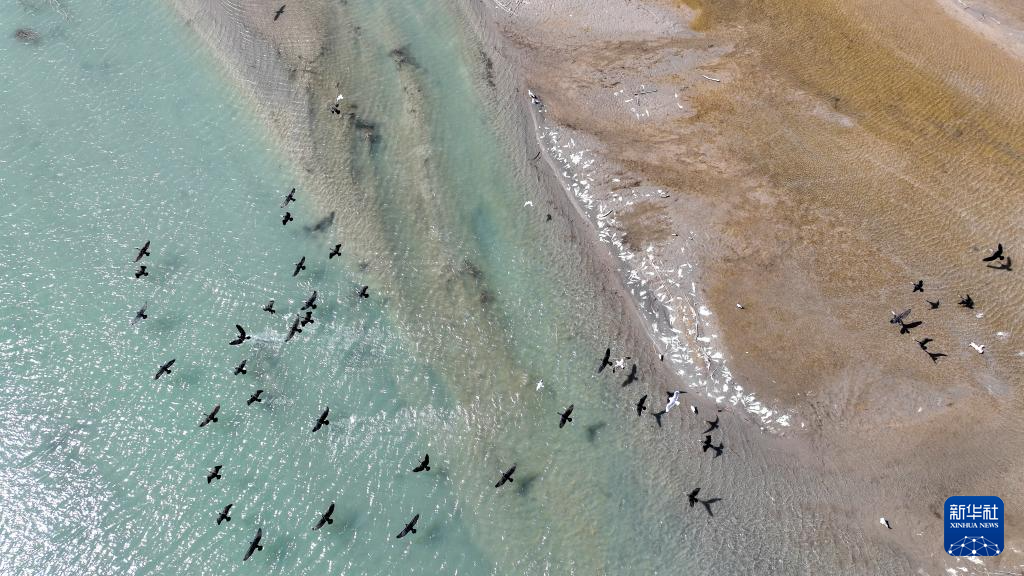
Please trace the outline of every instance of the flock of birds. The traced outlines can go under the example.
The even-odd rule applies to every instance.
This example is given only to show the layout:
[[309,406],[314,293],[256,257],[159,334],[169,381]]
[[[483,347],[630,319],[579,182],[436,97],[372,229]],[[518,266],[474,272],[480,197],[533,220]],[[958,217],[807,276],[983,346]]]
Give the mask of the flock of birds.
[[[306,325],[314,322],[313,311],[317,309],[318,293],[315,289],[303,303],[290,325],[285,342],[292,340]],[[707,421],[708,427],[704,432],[703,451],[713,450],[715,459],[723,454],[724,442],[713,444],[711,434],[719,428],[719,416],[712,421]],[[598,374],[610,367],[613,372],[625,369],[628,356],[612,361],[610,346],[606,351],[597,370]],[[662,424],[661,417],[680,404],[681,390],[667,392],[667,401],[663,410],[652,414],[660,428]],[[699,499],[700,486],[688,494],[690,508],[698,503],[702,504],[709,515],[713,516],[711,505],[722,498]],[[254,553],[263,549],[262,541],[263,537],[262,526],[258,528],[243,557],[243,561],[250,559]],[[313,527],[314,531],[332,523],[336,503],[332,501]],[[241,346],[253,338],[241,325],[235,324],[236,336],[227,343],[231,346]],[[494,486],[497,490],[514,481],[517,464],[513,463],[500,476]],[[198,423],[199,429],[217,423],[221,405],[217,403]],[[325,407],[313,423],[311,433],[316,433],[329,424],[330,407]],[[281,224],[286,226],[295,219],[287,209],[295,199],[294,187],[286,196],[280,207],[286,210]],[[420,515],[416,512],[395,537],[400,539],[415,532]],[[154,381],[170,375],[177,359],[173,357],[159,366]],[[571,403],[559,416],[559,429],[573,422],[572,414],[575,406]],[[217,525],[231,520],[230,512],[235,503],[229,503],[221,509],[216,519]],[[223,465],[216,465],[207,473],[206,480],[208,484],[222,478]],[[134,261],[136,265],[151,254],[151,242],[147,241],[138,251]],[[637,366],[634,362],[621,385],[625,387],[638,380]],[[414,473],[430,471],[430,456],[426,453],[420,463],[410,470]],[[646,404],[648,397],[645,393],[634,406],[640,418],[647,409]],[[304,255],[295,265],[291,275],[296,278],[306,267],[306,259]],[[261,403],[264,390],[256,389],[245,404]],[[246,375],[246,358],[232,371],[235,376]],[[147,319],[147,303],[136,314],[132,323]],[[274,300],[270,300],[261,309],[272,315],[277,313]],[[362,300],[369,297],[369,287],[364,284],[355,295]],[[336,244],[329,253],[328,260],[340,255],[341,244]],[[140,265],[134,277],[141,278],[149,275],[145,265]],[[691,405],[691,410],[696,414],[698,409]]]
[[[1004,254],[1003,244],[999,243],[996,248],[989,256],[982,258],[988,268],[1004,271],[1012,271],[1012,261],[1010,257]],[[900,334],[909,334],[912,330],[921,326],[924,322],[920,320],[908,321],[912,309],[908,308],[899,313],[892,311],[891,324],[898,325]],[[928,336],[916,341],[921,349],[927,353],[933,363],[937,363],[939,358],[946,357],[945,353],[933,351],[928,348],[934,340]],[[975,309],[975,303],[970,294],[965,294],[960,298],[958,305],[964,308]],[[924,293],[924,280],[919,280],[913,284],[912,293]],[[933,300],[924,300],[929,306],[929,310],[934,310],[940,308],[941,300]],[[985,344],[977,344],[971,341],[970,346],[979,353],[984,353]]]
[[[289,327],[285,342],[292,340],[307,325],[314,322],[313,311],[317,309],[318,293],[315,289],[304,302]],[[259,527],[242,560],[248,560],[255,552],[264,549],[261,543],[263,536],[262,527]],[[236,335],[227,345],[240,346],[253,339],[240,324],[235,324]],[[312,529],[317,530],[333,522],[335,503],[331,502]],[[329,418],[330,408],[326,406],[312,425],[311,433],[315,433],[330,424]],[[221,404],[216,404],[199,422],[198,427],[203,428],[218,421]],[[173,357],[159,366],[153,380],[171,375],[177,359]],[[146,257],[151,256],[151,241],[147,240],[137,253],[134,261],[137,265]],[[230,512],[235,503],[228,503],[218,514],[216,523],[231,522]],[[208,473],[206,479],[208,484],[222,478],[222,465],[216,465]],[[417,513],[405,526],[397,538],[416,532],[415,525],[419,518]],[[247,406],[262,402],[263,389],[256,389],[246,402]],[[148,319],[148,303],[136,312],[133,323]],[[292,276],[297,277],[306,267],[306,257],[302,256],[293,269]],[[232,370],[235,376],[246,375],[247,358]],[[363,284],[355,294],[358,299],[369,299],[369,287]],[[296,200],[293,187],[280,206],[285,209]],[[270,300],[261,309],[272,315],[277,313],[274,300]],[[134,275],[138,279],[148,276],[147,266],[140,264]],[[430,470],[428,455],[413,471],[418,472]],[[328,255],[328,260],[341,255],[341,244],[336,244]],[[322,229],[333,220],[333,214],[310,229]],[[287,210],[281,222],[285,226],[295,218]],[[507,480],[511,481],[513,467],[507,474]]]

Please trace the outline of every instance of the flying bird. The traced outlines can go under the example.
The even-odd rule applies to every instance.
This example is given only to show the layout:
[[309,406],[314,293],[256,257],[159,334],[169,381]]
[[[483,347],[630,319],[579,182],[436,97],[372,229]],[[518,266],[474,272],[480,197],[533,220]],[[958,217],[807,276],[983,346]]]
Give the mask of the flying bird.
[[302,332],[302,330],[300,327],[301,317],[297,315],[294,320],[291,326],[288,334],[285,340],[286,342],[291,340],[295,335]]
[[613,365],[610,361],[610,348],[611,347],[607,348],[603,358],[597,372],[600,373],[607,367]]
[[668,398],[665,410],[666,413],[671,410],[671,408],[679,405],[680,403],[679,396],[680,398],[681,391],[677,390],[673,392],[668,392]]
[[243,562],[248,560],[252,555],[256,551],[262,551],[263,547],[260,543],[262,536],[262,528],[258,528],[257,532],[255,536],[251,542],[245,555],[243,559]]
[[252,338],[248,336],[242,326],[236,324],[235,326],[238,333],[237,337],[228,344],[233,345],[240,345],[247,340]]
[[710,426],[703,433],[706,434],[714,430],[719,428],[719,416],[716,415],[715,421],[705,421]]
[[923,280],[919,280],[913,285],[913,289],[912,292],[922,292],[923,294]]
[[289,211],[286,211],[282,219],[282,225],[286,226],[289,222],[294,221],[294,218]]
[[230,522],[231,518],[229,515],[230,510],[233,506],[233,503],[228,503],[230,504],[226,505],[220,513],[217,519],[217,525],[221,525],[221,522],[226,521]]
[[319,529],[326,525],[333,524],[333,520],[331,517],[335,509],[335,503],[331,502],[328,509],[321,517],[318,522],[313,528],[314,531]]
[[132,322],[134,323],[140,320],[146,319],[149,317],[146,313],[147,308],[149,304],[144,304],[141,309],[138,310]]
[[151,243],[148,239],[143,246],[138,250],[136,258],[135,256],[134,262],[140,261],[144,257],[152,255],[149,249]]
[[314,321],[312,317],[312,311],[310,310],[311,311],[307,311],[304,317],[301,321],[301,326],[305,326],[308,324],[314,323]]
[[208,424],[218,422],[217,415],[220,409],[220,405],[217,403],[210,413],[206,415],[202,421],[200,421],[199,426],[200,428],[204,427]]
[[315,309],[318,307],[315,303],[318,296],[318,291],[314,290],[311,295],[304,303],[300,310],[304,311],[308,309]]
[[150,275],[147,271],[147,267],[145,265],[141,265],[134,275],[136,279],[143,277]]
[[329,255],[329,259],[333,259],[334,257],[339,256],[339,258],[341,254],[340,251],[342,244],[338,243],[340,244],[336,244],[334,248],[330,251]]
[[422,460],[419,465],[412,469],[412,472],[416,473],[424,471],[430,471],[429,460],[429,454],[425,454],[424,458]]
[[305,262],[305,258],[304,255],[296,264],[292,276],[295,277],[299,274],[299,272],[306,269]]
[[[292,188],[290,192],[286,196],[284,200],[281,205],[281,209],[285,207],[291,202],[295,201],[295,193],[296,189]],[[282,8],[283,11],[283,5]]]
[[495,484],[495,488],[499,488],[508,482],[514,482],[513,475],[516,469],[516,465],[514,463],[508,470],[503,473],[499,481]]
[[400,539],[410,533],[414,534],[417,532],[415,526],[420,516],[419,514],[415,514],[413,518],[408,522],[402,530],[396,537],[396,538]]
[[1002,260],[1004,258],[1003,253],[1003,246],[1000,242],[994,252],[989,256],[982,259],[982,261],[986,262],[990,262],[998,260]]
[[234,375],[243,375],[247,373],[247,371],[245,368],[247,360],[243,360],[234,370]]
[[357,296],[365,299],[369,298],[368,290],[369,286],[365,285],[363,286],[362,286]]
[[968,293],[960,299],[959,304],[961,306],[969,309],[973,309],[975,305],[974,301]]
[[172,359],[159,367],[158,371],[154,377],[154,380],[158,380],[162,376],[166,374],[171,374],[172,371],[171,368],[176,361],[176,359]]
[[911,309],[907,309],[897,314],[895,311],[891,311],[892,317],[890,320],[890,324],[900,324],[908,317],[911,312]]
[[206,477],[208,484],[212,483],[212,480],[217,479],[222,479],[220,472],[222,465],[216,465],[209,471],[207,477]]
[[263,392],[263,389],[257,389],[250,397],[247,401],[247,405],[251,405],[254,403],[260,403],[263,401],[260,397]]
[[574,408],[574,405],[570,404],[570,406],[566,409],[564,413],[560,413],[560,419],[559,428],[562,429],[567,422],[572,422],[571,414]]
[[636,404],[636,408],[637,416],[641,417],[643,412],[647,409],[645,402],[648,396],[644,394]]
[[688,494],[689,507],[693,507],[695,503],[699,501],[697,497],[701,489],[700,487],[697,487]]
[[[284,13],[286,5],[283,5],[275,12],[274,21],[277,21],[280,17]],[[294,188],[293,191],[294,193]]]
[[328,406],[322,413],[319,417],[312,429],[314,433],[321,429],[322,427],[330,424],[328,418],[329,410]]
[[276,310],[274,308],[274,304],[275,302],[272,298],[262,309],[267,312],[271,314],[276,314]]

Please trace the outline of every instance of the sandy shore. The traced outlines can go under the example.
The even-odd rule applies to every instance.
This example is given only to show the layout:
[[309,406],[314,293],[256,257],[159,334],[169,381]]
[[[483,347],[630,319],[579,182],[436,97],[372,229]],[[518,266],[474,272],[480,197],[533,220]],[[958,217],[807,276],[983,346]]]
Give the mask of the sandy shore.
[[[817,530],[836,535],[828,553],[842,558],[845,545],[886,551],[875,566],[851,559],[851,572],[898,573],[905,567],[933,574],[960,564],[941,553],[940,503],[950,494],[999,494],[1010,507],[1024,502],[1021,482],[1020,337],[1022,295],[1011,274],[988,271],[977,260],[996,241],[1019,246],[1021,207],[1006,203],[1023,179],[1017,89],[1024,77],[1013,50],[993,50],[991,43],[1007,31],[986,21],[986,36],[949,15],[950,7],[921,2],[896,8],[865,2],[822,7],[780,1],[713,9],[655,3],[559,1],[533,4],[514,1],[468,4],[467,22],[475,24],[494,72],[496,106],[521,108],[524,160],[543,148],[548,164],[534,164],[543,203],[572,222],[570,228],[591,250],[610,313],[625,318],[618,341],[627,345],[665,390],[681,383],[746,416],[726,440],[747,453],[745,464],[765,479],[735,479],[754,507],[763,493],[787,495],[790,510],[808,510]],[[327,3],[308,3],[272,29],[265,20],[277,3],[252,0],[233,6],[176,0],[178,10],[225,62],[307,179],[326,211],[342,199],[327,190],[351,189],[352,170],[320,155],[327,101],[348,86],[318,74],[318,60],[332,49],[322,41],[335,26]],[[946,358],[933,365],[908,336],[898,336],[888,323],[889,309],[911,307]],[[1022,526],[1010,518],[1006,554],[986,568],[1021,565]],[[358,259],[373,263],[378,239],[366,228],[352,249]],[[920,277],[926,280],[925,296],[943,301],[933,320],[910,285]],[[954,306],[962,292],[974,295],[980,316]],[[721,524],[721,540],[741,532],[743,518]],[[878,510],[897,521],[893,532],[878,533]],[[532,108],[525,89],[537,91],[544,105]],[[983,356],[966,347],[970,340],[989,345]],[[941,55],[927,49],[940,39],[949,47]],[[757,519],[771,522],[781,513],[768,508]],[[387,284],[387,270],[371,267]]]
[[[1022,291],[1013,273],[987,270],[979,259],[998,242],[1020,246],[1022,209],[1015,197],[1024,179],[1018,90],[1024,80],[1019,7],[993,2],[832,3],[776,2],[673,5],[662,3],[560,1],[539,4],[513,1],[489,4],[495,24],[518,53],[526,82],[542,99],[545,112],[539,128],[553,155],[585,169],[568,178],[569,192],[590,200],[614,252],[635,266],[644,282],[636,291],[658,291],[680,330],[698,338],[698,322],[719,334],[692,353],[723,351],[723,372],[686,373],[682,378],[739,407],[748,392],[759,400],[756,421],[773,429],[801,431],[798,449],[816,451],[851,483],[823,476],[822,483],[847,484],[849,502],[882,504],[858,483],[886,492],[880,500],[916,529],[896,536],[926,572],[957,563],[934,553],[941,545],[940,503],[951,494],[999,494],[1011,509],[1024,502],[1020,473],[1021,427]],[[987,568],[1021,565],[1024,526],[1010,517],[1006,553]],[[909,307],[924,324],[911,336],[902,336],[886,322],[890,310]],[[933,364],[912,338],[933,337],[929,349],[949,354]],[[745,387],[739,396],[720,391],[728,378]],[[979,303],[973,312],[956,306],[965,293]],[[925,295],[910,293],[917,279],[925,279]],[[971,350],[970,341],[987,344],[984,356]],[[942,302],[931,312],[924,298]],[[710,317],[693,313],[706,303]],[[778,414],[793,416],[780,427]]]

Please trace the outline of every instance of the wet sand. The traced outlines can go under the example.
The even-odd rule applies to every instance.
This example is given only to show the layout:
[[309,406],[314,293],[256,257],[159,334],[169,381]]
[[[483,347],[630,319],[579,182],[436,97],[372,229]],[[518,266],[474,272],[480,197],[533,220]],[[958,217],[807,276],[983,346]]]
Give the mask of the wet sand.
[[[736,490],[737,507],[757,512],[723,520],[688,544],[740,546],[747,522],[773,522],[827,559],[827,564],[865,573],[896,573],[921,567],[928,573],[955,562],[941,554],[941,524],[934,515],[949,494],[991,493],[1020,504],[1020,389],[1019,292],[1011,274],[983,270],[977,259],[997,240],[1013,247],[1022,211],[1007,201],[1020,181],[1019,124],[1011,52],[982,51],[973,35],[954,35],[955,66],[926,50],[956,21],[933,5],[923,26],[900,27],[915,11],[862,3],[818,8],[782,2],[704,9],[614,2],[593,11],[584,3],[561,1],[538,6],[512,2],[507,10],[474,5],[497,90],[496,106],[524,106],[526,85],[544,98],[546,119],[584,142],[601,159],[595,192],[615,206],[627,248],[640,252],[650,246],[669,269],[692,263],[698,293],[688,298],[685,285],[672,311],[685,332],[701,321],[715,334],[726,358],[693,368],[700,379],[715,379],[714,363],[726,364],[734,379],[779,410],[795,413],[787,438],[762,435],[757,417],[738,418],[725,439],[751,474],[727,472],[720,483]],[[336,33],[325,4],[309,4],[272,29],[260,16],[277,8],[269,2],[244,2],[233,15],[182,0],[178,9],[225,61],[297,164],[304,166],[324,210],[353,199],[336,194],[357,194],[349,166],[316,154],[328,139],[349,137],[316,130],[340,85],[315,73],[326,44],[317,40]],[[661,362],[618,272],[623,269],[557,186],[556,171],[535,168],[545,204],[572,222],[568,229],[590,253],[594,282],[609,316],[626,319],[616,340],[639,351],[641,364],[665,390],[682,382]],[[934,366],[908,337],[896,335],[887,321],[890,309],[911,306],[949,358]],[[345,232],[363,240],[352,248],[358,259],[373,262],[380,237],[369,227]],[[909,287],[919,277],[944,303],[933,322]],[[800,572],[778,550],[765,550],[766,562],[753,572]],[[959,293],[971,292],[985,317],[976,319],[953,305]],[[652,463],[682,429],[669,428],[667,434],[642,449]],[[652,484],[681,489],[669,465],[651,473]],[[525,109],[520,144],[526,154],[538,149]],[[225,44],[238,20],[250,28],[243,44]],[[1022,548],[1021,527],[1011,519],[1006,547]],[[880,509],[897,524],[892,532],[877,532]],[[990,345],[983,357],[965,347],[973,339]],[[387,268],[370,266],[382,285],[392,283]],[[247,55],[277,51],[279,60],[246,60]],[[760,501],[772,493],[787,501],[777,509]],[[988,567],[1020,564],[1009,552]],[[692,311],[705,303],[713,312],[710,322]],[[637,99],[640,84],[659,89]],[[361,218],[349,217],[342,224],[357,227]],[[649,192],[668,189],[668,199]],[[877,555],[862,559],[850,550]]]
[[[826,477],[821,482],[847,485],[845,499],[857,508],[882,504],[926,536],[901,535],[921,566],[955,564],[941,556],[941,502],[952,494],[999,494],[1012,510],[1024,503],[1020,478],[1022,350],[1020,335],[1022,292],[1016,274],[986,269],[980,259],[998,243],[1021,246],[1022,119],[1019,8],[1006,4],[759,1],[678,4],[610,2],[597,7],[569,0],[537,6],[513,1],[493,13],[504,33],[522,54],[527,82],[543,99],[548,119],[602,158],[594,194],[623,213],[618,225],[634,252],[651,248],[666,269],[697,261],[698,300],[709,303],[732,376],[776,409],[793,410],[802,449],[818,452],[850,484]],[[890,310],[909,308],[923,324],[912,336],[899,335],[887,321]],[[911,338],[933,337],[930,349],[950,355],[934,365]],[[1021,550],[1024,527],[1010,516],[1007,548]],[[1017,551],[986,564],[1003,568],[1022,563]],[[978,304],[973,312],[955,305],[968,292]],[[910,293],[917,279],[925,279],[925,295]],[[967,346],[972,341],[988,345],[983,356]],[[668,199],[648,193],[651,186],[668,190]],[[942,301],[939,310],[929,311],[924,298]]]

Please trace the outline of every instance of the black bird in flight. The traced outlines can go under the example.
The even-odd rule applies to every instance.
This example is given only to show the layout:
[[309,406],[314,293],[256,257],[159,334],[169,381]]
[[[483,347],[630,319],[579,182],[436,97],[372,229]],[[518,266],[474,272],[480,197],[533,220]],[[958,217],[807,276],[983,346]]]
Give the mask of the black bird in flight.
[[328,419],[329,410],[329,406],[321,414],[316,422],[314,427],[312,428],[312,432],[314,433],[321,429],[323,426],[331,424]]
[[262,551],[263,547],[260,543],[262,536],[262,528],[258,528],[257,532],[254,538],[251,542],[247,551],[243,559],[243,562],[248,560],[252,556],[255,551]]
[[369,286],[365,285],[363,286],[362,286],[358,294],[358,296],[362,298],[367,299],[369,298],[368,290]]
[[302,330],[300,327],[301,317],[297,315],[294,321],[291,326],[288,334],[285,340],[286,342],[291,340],[295,335],[302,332]]
[[919,280],[914,284],[912,292],[922,292],[923,294],[923,280]]
[[333,520],[331,517],[334,511],[335,507],[335,503],[331,502],[327,510],[321,517],[318,522],[313,528],[314,531],[320,529],[326,524],[333,524]]
[[338,243],[340,244],[336,244],[334,248],[330,251],[329,255],[329,259],[333,259],[334,257],[339,256],[341,255],[340,251],[342,244]]
[[891,312],[893,317],[889,320],[891,324],[900,324],[908,317],[911,312],[911,309],[907,309],[899,313]]
[[317,307],[315,303],[318,297],[318,293],[315,289],[310,297],[306,300],[301,308],[302,312],[308,309],[316,309]]
[[146,319],[149,317],[146,313],[147,308],[149,304],[144,304],[141,309],[138,310],[133,320],[133,324],[134,323],[140,320]]
[[943,353],[933,352],[927,352],[933,363],[937,363],[938,358],[947,356],[947,355]]
[[295,277],[299,274],[299,272],[306,269],[305,262],[305,258],[304,256],[296,263],[292,276]]
[[661,418],[663,415],[667,414],[667,410],[662,410],[662,411],[654,413],[652,413],[652,415],[656,420],[657,424],[659,428],[662,427],[662,423]]
[[134,275],[136,279],[143,277],[150,275],[147,271],[147,267],[145,265],[141,265]]
[[718,446],[711,444],[711,435],[705,435],[704,442],[702,446],[703,452],[707,452],[709,448],[716,452],[715,453],[714,459],[722,455],[724,446],[724,441]]
[[301,321],[301,326],[305,326],[308,324],[314,323],[314,321],[312,317],[312,311],[307,311],[304,318]]
[[927,337],[917,341],[918,344],[921,349],[927,351],[927,346],[929,343],[933,341],[933,339],[931,338],[927,338]]
[[1010,257],[1006,257],[1005,262],[1003,262],[997,266],[987,265],[989,268],[997,270],[1012,271],[1012,260]]
[[714,430],[719,428],[719,416],[716,415],[715,421],[705,421],[710,426],[703,433],[706,434]]
[[644,394],[636,404],[636,408],[637,416],[641,417],[643,412],[647,409],[645,402],[648,396]]
[[218,403],[206,417],[198,424],[200,428],[204,427],[208,424],[218,422],[217,415],[220,409],[220,405]]
[[560,413],[560,419],[559,428],[562,429],[567,422],[572,422],[571,414],[574,408],[574,404],[570,404],[570,406],[566,409],[564,413]]
[[271,314],[276,314],[276,310],[274,308],[274,304],[275,302],[272,298],[262,309],[267,312]]
[[697,497],[701,489],[700,487],[697,487],[688,494],[689,507],[693,507],[695,503],[699,501]]
[[[284,13],[286,5],[283,5],[275,12],[274,21],[277,21],[280,17]],[[294,193],[294,188],[293,191]]]
[[138,252],[136,258],[135,256],[134,262],[137,262],[144,257],[152,255],[149,249],[151,243],[148,239],[142,247]]
[[629,374],[628,374],[626,378],[623,382],[621,386],[625,387],[637,380],[637,364],[634,363]]
[[603,358],[597,372],[600,373],[607,367],[613,365],[610,361],[610,348],[611,347],[607,348]]
[[231,518],[229,515],[230,510],[233,506],[233,503],[228,503],[230,504],[226,505],[220,513],[217,519],[217,525],[221,525],[221,522],[226,521],[230,522]]
[[973,309],[975,304],[973,300],[969,294],[962,297],[959,302],[959,305],[969,309]]
[[932,301],[926,300],[926,301],[929,305],[932,310],[939,308],[940,302],[941,301]]
[[282,219],[282,225],[285,226],[290,222],[295,220],[294,219],[290,212],[286,211]]
[[499,488],[508,482],[515,482],[512,476],[516,469],[516,465],[514,463],[508,470],[503,473],[500,480],[495,484],[495,488]]
[[412,472],[416,473],[424,471],[430,471],[429,460],[429,454],[425,454],[423,459],[418,466],[413,469],[412,468]]
[[208,484],[212,483],[212,479],[222,479],[220,472],[222,465],[216,465],[211,469],[206,477]]
[[408,522],[402,530],[396,537],[396,538],[400,539],[410,533],[414,534],[417,532],[415,526],[420,516],[419,514],[415,514],[413,518]]
[[263,393],[263,389],[257,389],[250,397],[247,401],[247,405],[250,405],[254,403],[259,403],[263,401],[259,396]]
[[248,336],[242,326],[236,324],[235,326],[238,333],[237,337],[228,344],[233,345],[240,345],[247,340],[252,338]]
[[[281,205],[281,209],[285,207],[291,202],[295,201],[295,193],[296,189],[292,188],[290,192],[286,196],[284,200]],[[283,11],[283,5],[282,8]]]
[[705,500],[698,500],[705,508],[708,514],[713,517],[714,515],[711,509],[711,504],[721,501],[721,498],[713,498]]
[[982,261],[986,262],[990,262],[998,260],[1002,260],[1004,258],[1003,253],[1003,245],[999,242],[995,251],[989,256],[982,259]]
[[248,360],[243,360],[234,370],[234,375],[243,375],[247,373],[245,367]]
[[909,334],[911,329],[915,328],[919,326],[924,323],[921,321],[914,321],[916,322],[904,323],[900,323],[900,334]]
[[159,367],[158,371],[154,377],[154,380],[158,380],[162,376],[166,374],[171,374],[172,371],[171,368],[176,361],[176,359],[172,359]]

